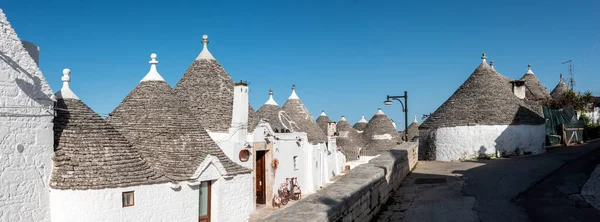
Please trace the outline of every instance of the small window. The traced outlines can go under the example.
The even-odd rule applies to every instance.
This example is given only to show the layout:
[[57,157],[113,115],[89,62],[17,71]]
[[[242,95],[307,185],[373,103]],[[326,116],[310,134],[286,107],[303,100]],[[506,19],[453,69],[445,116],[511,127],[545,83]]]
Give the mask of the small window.
[[298,156],[294,156],[293,159],[294,170],[298,170],[298,163],[297,162]]
[[134,206],[134,191],[131,191],[127,192],[123,192],[122,195],[122,203],[123,207],[127,207]]

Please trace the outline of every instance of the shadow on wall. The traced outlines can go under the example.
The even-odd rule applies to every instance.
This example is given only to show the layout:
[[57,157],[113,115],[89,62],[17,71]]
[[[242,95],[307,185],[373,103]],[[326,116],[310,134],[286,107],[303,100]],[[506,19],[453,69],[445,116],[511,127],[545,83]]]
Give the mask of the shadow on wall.
[[27,76],[32,80],[33,80],[33,84],[26,80],[17,78],[15,81],[23,93],[24,93],[30,98],[40,105],[44,105],[47,106],[52,105],[54,101],[51,97],[51,95],[46,95],[42,90],[42,83],[41,79],[37,76],[33,75],[23,68],[16,62],[11,58],[3,52],[0,52],[0,60],[5,63],[9,65],[14,71],[25,74]]
[[54,123],[53,129],[54,131],[54,152],[56,152],[60,142],[61,135],[64,129],[65,129],[71,118],[70,113],[70,111],[66,105],[64,100],[60,98],[57,102],[56,107],[58,108],[56,111],[56,116],[53,121]]

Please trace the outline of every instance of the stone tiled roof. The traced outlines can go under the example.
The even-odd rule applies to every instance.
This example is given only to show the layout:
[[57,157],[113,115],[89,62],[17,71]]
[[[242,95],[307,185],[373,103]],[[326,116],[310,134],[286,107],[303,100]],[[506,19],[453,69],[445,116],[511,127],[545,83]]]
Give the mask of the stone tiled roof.
[[[192,113],[208,130],[213,131],[226,132],[231,126],[233,106],[233,94],[234,82],[230,76],[221,65],[208,51],[206,47],[209,39],[205,38],[205,47],[198,57],[192,63],[188,68],[183,76],[179,81],[174,88],[178,96],[188,107]],[[249,123],[256,122],[254,116],[255,112],[249,104]],[[253,130],[255,126],[248,126],[249,131]]]
[[529,69],[528,70],[520,80],[525,81],[525,85],[527,89],[526,94],[526,98],[531,100],[538,101],[542,101],[546,100],[550,98],[550,94],[547,89],[543,86],[536,76],[531,70],[531,65],[529,65]]
[[[279,106],[275,105],[265,104],[256,112],[256,121],[263,120],[268,122],[272,129],[277,129],[280,133],[282,129],[288,129],[292,132],[299,132],[300,130],[296,124],[286,112],[282,110]],[[252,125],[257,125],[256,123]]]
[[418,129],[420,125],[420,124],[417,120],[415,115],[415,118],[413,122],[409,125],[406,131],[407,131],[408,135],[408,140],[409,142],[413,140],[414,137],[418,137],[419,135],[419,131]]
[[452,96],[447,100],[421,124],[420,129],[432,129],[442,127],[464,126],[471,125],[535,125],[544,123],[544,119],[521,100],[513,94],[509,85],[509,79],[496,72],[486,63],[484,58],[482,62],[462,85],[458,88]]
[[326,115],[325,114],[323,110],[322,113],[316,120],[317,125],[322,129],[326,136],[328,132],[328,125],[331,121],[332,122],[330,118]]
[[313,118],[309,111],[305,107],[301,101],[296,95],[293,90],[293,97],[289,98],[286,102],[282,108],[292,119],[298,126],[302,132],[306,132],[308,135],[308,141],[313,144],[326,142],[326,135]]
[[131,186],[160,182],[161,178],[121,134],[80,100],[72,98],[61,98],[57,100],[56,113],[54,120],[54,147],[55,151],[53,172],[50,181],[50,187],[57,189],[98,189]]
[[230,160],[209,136],[201,123],[191,115],[189,109],[178,100],[174,92],[165,81],[142,81],[133,89],[121,103],[109,116],[107,120],[140,150],[144,158],[148,160],[160,172],[174,180],[180,181],[189,179],[208,154],[216,156],[224,166],[227,175],[250,173],[249,169],[241,166]]
[[371,156],[375,154],[379,153],[380,150],[385,150],[390,149],[394,147],[398,144],[401,139],[399,134],[394,127],[391,120],[379,109],[377,113],[370,119],[365,129],[362,134],[370,141],[365,149],[361,150],[361,155]]
[[349,161],[357,160],[359,156],[360,150],[364,149],[367,145],[368,141],[362,134],[357,132],[344,118],[338,122],[336,126],[336,131],[340,134],[336,139],[337,146],[338,145],[346,157],[346,160]]
[[368,122],[364,117],[364,113],[361,117],[361,118],[358,122],[354,124],[353,128],[357,130],[358,131],[363,132],[366,127]]
[[561,99],[565,92],[571,91],[563,80],[561,75],[561,79],[554,89],[552,91],[550,94],[551,94],[552,98],[557,99]]

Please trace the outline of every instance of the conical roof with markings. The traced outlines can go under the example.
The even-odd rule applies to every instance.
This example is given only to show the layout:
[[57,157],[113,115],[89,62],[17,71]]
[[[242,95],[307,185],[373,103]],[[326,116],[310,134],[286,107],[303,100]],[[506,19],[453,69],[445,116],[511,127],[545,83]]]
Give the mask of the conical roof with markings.
[[292,88],[292,93],[282,108],[292,119],[298,126],[302,132],[306,132],[308,135],[308,141],[313,144],[326,142],[327,136],[319,126],[308,110],[307,110],[302,102],[295,92],[295,84]]

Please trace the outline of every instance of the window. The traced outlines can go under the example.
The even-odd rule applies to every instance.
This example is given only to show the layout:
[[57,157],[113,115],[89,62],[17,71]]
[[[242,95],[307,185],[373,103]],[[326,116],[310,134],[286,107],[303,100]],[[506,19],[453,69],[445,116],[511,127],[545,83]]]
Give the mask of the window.
[[293,158],[293,162],[294,170],[298,170],[298,163],[297,162],[298,156],[294,156]]
[[122,195],[122,203],[123,207],[127,207],[134,206],[134,191],[129,191],[127,192],[123,192]]

